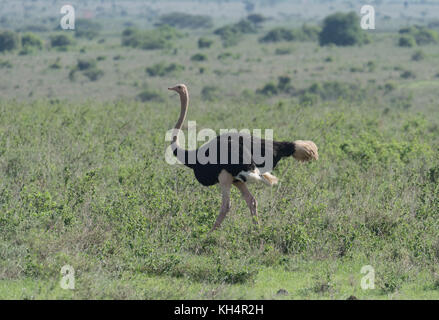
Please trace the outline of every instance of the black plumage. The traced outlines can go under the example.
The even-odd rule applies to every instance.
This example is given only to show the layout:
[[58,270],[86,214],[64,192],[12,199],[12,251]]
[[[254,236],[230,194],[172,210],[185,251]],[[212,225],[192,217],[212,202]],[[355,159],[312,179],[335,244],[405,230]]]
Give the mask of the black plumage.
[[[233,177],[237,177],[240,172],[245,172],[252,171],[256,168],[264,168],[263,172],[272,171],[283,157],[293,156],[295,150],[295,146],[293,142],[282,142],[267,140],[246,134],[242,133],[228,133],[218,136],[195,150],[187,150],[175,147],[173,151],[174,155],[185,165],[193,170],[196,178],[203,186],[210,186],[218,183],[218,177],[220,172],[224,170],[230,173]],[[200,161],[199,157],[200,153],[209,159],[210,152],[216,152],[216,156],[211,157],[211,161],[206,162]],[[237,161],[233,161],[233,151],[238,152]],[[221,163],[221,159],[227,159],[226,163]],[[268,163],[262,159],[269,160]],[[254,156],[257,151],[257,157]],[[245,157],[246,153],[249,157]],[[239,178],[245,179],[243,176]]]

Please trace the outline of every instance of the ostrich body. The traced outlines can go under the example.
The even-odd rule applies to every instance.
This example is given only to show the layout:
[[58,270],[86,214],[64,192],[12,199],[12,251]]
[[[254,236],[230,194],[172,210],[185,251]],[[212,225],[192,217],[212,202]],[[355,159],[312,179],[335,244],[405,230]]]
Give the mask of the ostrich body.
[[[222,205],[218,216],[210,232],[219,227],[231,207],[230,198],[230,192],[232,185],[239,189],[250,210],[254,223],[258,224],[257,213],[257,202],[246,186],[248,182],[261,182],[270,186],[276,184],[279,180],[270,173],[282,158],[291,156],[300,161],[318,160],[318,150],[314,142],[298,140],[291,142],[268,141],[250,135],[239,133],[228,133],[220,135],[195,150],[187,150],[180,147],[178,140],[178,134],[186,117],[189,100],[189,96],[187,88],[183,83],[167,89],[177,92],[180,96],[181,106],[180,116],[174,128],[172,136],[172,146],[174,155],[186,166],[192,169],[198,182],[205,186],[220,184],[222,195]],[[208,156],[211,150],[217,150],[215,160],[208,163],[199,161],[197,155],[202,154]],[[272,157],[269,165],[256,161],[254,146],[258,146],[258,151],[262,157],[267,156]],[[239,146],[238,154],[234,154],[232,145]],[[228,161],[220,161],[225,159]]]

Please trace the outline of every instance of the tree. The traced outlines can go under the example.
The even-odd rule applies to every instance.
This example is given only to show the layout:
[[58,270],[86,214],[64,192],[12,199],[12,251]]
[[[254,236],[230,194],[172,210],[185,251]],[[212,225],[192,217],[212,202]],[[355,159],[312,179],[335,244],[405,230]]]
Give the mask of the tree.
[[21,43],[23,48],[35,48],[41,50],[43,47],[43,43],[42,39],[35,35],[31,33],[26,33],[22,35],[21,39]]
[[339,12],[326,17],[323,22],[323,28],[319,35],[319,41],[321,46],[332,44],[339,46],[347,46],[366,43],[369,41],[367,35],[363,33],[360,27],[359,18],[356,13],[352,12],[348,13],[343,13]]
[[70,45],[73,43],[72,38],[64,34],[55,34],[50,36],[50,42],[52,47],[65,47]]
[[85,38],[91,40],[98,36],[100,31],[103,28],[100,24],[89,19],[77,19],[75,23],[75,37],[80,38]]
[[19,38],[18,34],[12,31],[6,30],[4,31],[0,31],[0,52],[9,51],[17,49],[19,45]]

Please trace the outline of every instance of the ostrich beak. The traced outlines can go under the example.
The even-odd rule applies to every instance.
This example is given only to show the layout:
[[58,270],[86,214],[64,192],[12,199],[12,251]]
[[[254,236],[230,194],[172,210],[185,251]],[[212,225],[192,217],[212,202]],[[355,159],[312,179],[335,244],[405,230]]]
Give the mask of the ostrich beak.
[[176,88],[174,87],[169,87],[168,90],[175,91],[176,91]]

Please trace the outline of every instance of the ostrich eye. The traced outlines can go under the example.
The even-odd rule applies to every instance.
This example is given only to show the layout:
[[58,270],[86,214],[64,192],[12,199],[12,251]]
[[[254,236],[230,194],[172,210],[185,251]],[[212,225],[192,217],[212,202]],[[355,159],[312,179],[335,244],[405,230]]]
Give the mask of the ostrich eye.
[[179,89],[182,89],[182,86],[178,86]]

